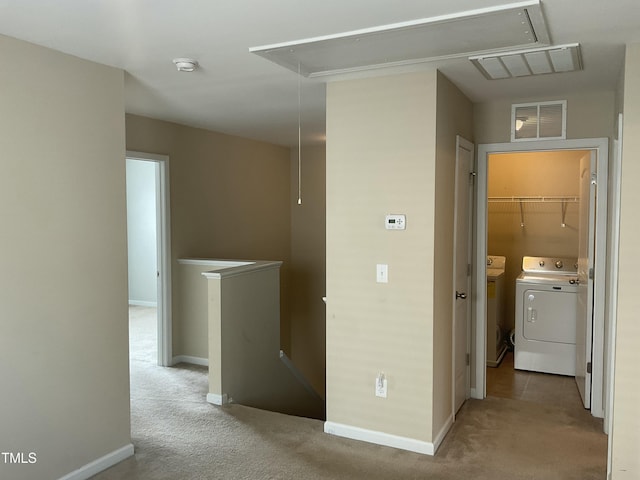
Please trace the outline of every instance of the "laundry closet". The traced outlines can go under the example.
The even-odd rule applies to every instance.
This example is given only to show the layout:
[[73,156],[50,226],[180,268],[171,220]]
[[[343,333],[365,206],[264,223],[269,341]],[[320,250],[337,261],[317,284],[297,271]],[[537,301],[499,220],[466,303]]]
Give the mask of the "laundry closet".
[[[589,155],[588,150],[559,150],[492,154],[488,157],[487,198],[487,367],[498,367],[507,349],[513,350],[516,331],[516,284],[521,272],[524,257],[542,257],[550,259],[563,259],[565,264],[572,264],[579,254],[579,234],[581,182],[580,160]],[[563,265],[562,270],[571,270],[573,265]],[[559,373],[549,370],[548,373]]]

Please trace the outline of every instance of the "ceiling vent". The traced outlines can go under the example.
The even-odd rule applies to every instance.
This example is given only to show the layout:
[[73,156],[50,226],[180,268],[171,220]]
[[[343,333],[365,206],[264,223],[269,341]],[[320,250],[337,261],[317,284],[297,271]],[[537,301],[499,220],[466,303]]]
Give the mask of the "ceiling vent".
[[411,65],[430,61],[464,57],[477,54],[551,44],[539,0],[515,3],[363,29],[331,35],[249,48],[251,52],[307,77],[314,77],[368,70],[375,68]]
[[579,43],[517,51],[504,52],[499,54],[483,55],[468,58],[483,74],[487,78],[493,80],[544,74],[575,71],[583,69]]

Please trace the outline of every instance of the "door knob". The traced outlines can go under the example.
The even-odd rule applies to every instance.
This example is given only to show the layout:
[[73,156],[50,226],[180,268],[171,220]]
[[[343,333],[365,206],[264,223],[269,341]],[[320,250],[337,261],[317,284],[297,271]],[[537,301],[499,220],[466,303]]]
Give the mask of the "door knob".
[[463,293],[456,291],[455,298],[458,299],[466,299],[467,297],[466,293]]

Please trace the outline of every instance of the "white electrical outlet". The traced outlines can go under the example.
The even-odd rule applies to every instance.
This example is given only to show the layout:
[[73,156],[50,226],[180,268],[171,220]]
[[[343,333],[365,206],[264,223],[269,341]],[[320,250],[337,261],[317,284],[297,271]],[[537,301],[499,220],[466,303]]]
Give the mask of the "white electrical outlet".
[[387,380],[385,377],[384,373],[380,373],[375,380],[375,395],[378,397],[387,398]]

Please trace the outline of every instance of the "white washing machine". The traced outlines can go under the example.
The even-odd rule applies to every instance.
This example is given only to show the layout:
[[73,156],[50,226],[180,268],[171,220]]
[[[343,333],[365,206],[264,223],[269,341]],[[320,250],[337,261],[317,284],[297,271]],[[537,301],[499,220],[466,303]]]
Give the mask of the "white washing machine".
[[514,365],[516,369],[575,376],[576,337],[576,328],[578,305],[577,258],[523,257],[522,272],[516,281],[516,293]]
[[504,296],[503,291],[506,257],[490,255],[487,258],[487,264],[486,268],[487,276],[487,332],[486,365],[490,367],[497,367],[502,360],[507,350],[505,339],[506,330],[504,324]]

